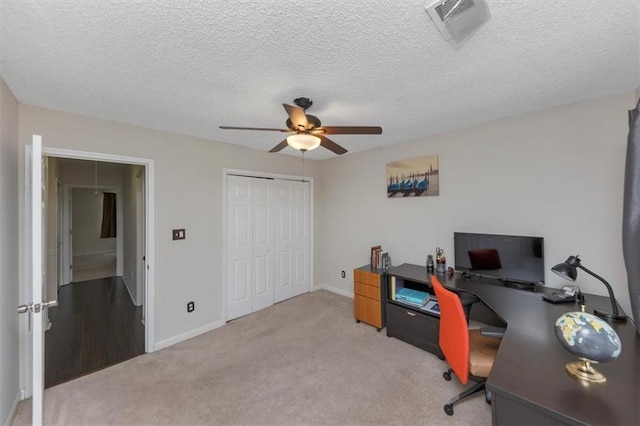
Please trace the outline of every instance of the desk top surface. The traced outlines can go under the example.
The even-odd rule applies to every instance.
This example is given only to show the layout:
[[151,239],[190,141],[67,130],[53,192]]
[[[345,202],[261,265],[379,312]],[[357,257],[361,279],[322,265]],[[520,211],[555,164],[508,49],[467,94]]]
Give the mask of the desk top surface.
[[[619,335],[622,345],[621,356],[612,362],[595,366],[608,378],[605,384],[585,386],[565,373],[565,364],[578,358],[564,350],[556,339],[554,329],[556,319],[567,312],[580,310],[576,303],[554,304],[541,300],[541,294],[558,290],[538,287],[537,291],[523,290],[507,287],[495,280],[480,278],[462,279],[458,273],[453,277],[438,275],[439,280],[447,287],[471,292],[479,296],[486,305],[508,324],[487,384],[489,388],[508,394],[512,397],[544,409],[548,415],[577,423],[596,424],[640,425],[640,340],[631,322],[608,322]],[[430,277],[423,266],[404,264],[387,271],[392,275],[418,282],[430,283]],[[594,308],[611,309],[609,298],[586,294],[587,311],[592,312]]]

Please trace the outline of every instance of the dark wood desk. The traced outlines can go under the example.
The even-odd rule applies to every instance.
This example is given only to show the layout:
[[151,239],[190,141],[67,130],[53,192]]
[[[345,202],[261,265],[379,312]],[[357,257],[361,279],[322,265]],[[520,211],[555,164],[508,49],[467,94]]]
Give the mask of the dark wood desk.
[[[622,352],[617,360],[596,366],[607,378],[606,384],[585,386],[565,372],[565,364],[577,359],[561,347],[554,334],[554,325],[557,318],[566,312],[580,310],[576,304],[552,304],[541,300],[541,295],[558,289],[539,288],[537,292],[506,287],[496,280],[481,278],[462,279],[458,274],[451,278],[441,275],[437,276],[446,287],[468,291],[477,295],[487,307],[507,323],[507,328],[486,386],[493,394],[492,411],[493,423],[513,425],[566,424],[640,425],[640,339],[631,323],[609,322],[622,341]],[[393,268],[388,272],[419,282],[430,283],[430,277],[423,266],[404,264]],[[587,312],[592,312],[594,308],[611,309],[609,298],[586,294]],[[474,320],[475,305],[470,317]]]

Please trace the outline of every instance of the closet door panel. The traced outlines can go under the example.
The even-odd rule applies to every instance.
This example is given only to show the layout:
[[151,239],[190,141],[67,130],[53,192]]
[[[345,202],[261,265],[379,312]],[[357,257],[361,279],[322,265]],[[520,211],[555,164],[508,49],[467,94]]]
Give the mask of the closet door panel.
[[296,296],[310,291],[310,207],[309,184],[305,182],[290,182],[291,208],[293,219],[291,222],[291,229],[292,237],[290,241],[290,246],[294,253],[294,269],[292,270],[293,290],[293,295]]
[[274,302],[273,281],[274,283],[273,258],[273,180],[254,179],[253,204],[253,256],[252,311],[256,311],[272,305]]
[[242,316],[303,293],[310,291],[310,216],[309,182],[242,177],[229,175],[227,189],[227,320]]
[[251,203],[252,183],[250,179],[229,175],[227,195],[227,242],[228,246],[227,253],[227,320],[251,313],[252,308],[251,288],[252,284],[252,242]]

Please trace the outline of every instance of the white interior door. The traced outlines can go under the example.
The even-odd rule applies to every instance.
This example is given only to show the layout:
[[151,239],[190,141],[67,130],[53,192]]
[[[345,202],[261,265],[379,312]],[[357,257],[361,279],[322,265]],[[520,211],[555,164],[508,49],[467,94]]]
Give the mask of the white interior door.
[[303,293],[310,291],[310,206],[309,183],[296,181],[280,181],[277,185],[276,216],[275,223],[275,302],[279,302]]
[[294,288],[292,280],[291,268],[293,259],[291,243],[292,238],[291,231],[291,218],[292,214],[291,197],[291,187],[284,182],[280,182],[277,186],[276,211],[275,228],[275,278],[274,301],[276,303],[285,300],[294,296]]
[[44,234],[43,213],[46,197],[46,188],[44,184],[42,166],[43,168],[41,137],[38,135],[34,135],[30,154],[27,159],[28,163],[26,167],[29,171],[27,178],[27,212],[30,224],[29,231],[31,237],[27,244],[27,254],[30,264],[30,297],[27,303],[18,307],[18,312],[29,315],[31,328],[31,347],[26,349],[31,351],[31,365],[30,369],[32,401],[32,423],[40,426],[43,422],[44,372],[44,338],[46,311],[47,306],[58,304],[57,302],[43,303],[46,297],[46,293],[43,264],[45,245],[43,241]]
[[227,175],[227,258],[226,262],[227,280],[227,321],[267,307],[282,300],[310,291],[310,201],[309,182]]
[[251,255],[252,263],[252,283],[251,287],[252,299],[252,312],[271,306],[274,302],[273,281],[273,208],[273,180],[254,178],[253,183],[253,194],[250,209],[250,225],[252,225],[252,251]]
[[253,183],[251,178],[229,175],[227,182],[227,264],[227,321],[251,313],[252,309],[251,293],[252,271],[252,251],[251,202]]
[[291,218],[291,238],[289,242],[292,255],[292,271],[293,295],[296,296],[310,291],[310,207],[309,182],[289,181],[291,197],[291,209],[292,213]]

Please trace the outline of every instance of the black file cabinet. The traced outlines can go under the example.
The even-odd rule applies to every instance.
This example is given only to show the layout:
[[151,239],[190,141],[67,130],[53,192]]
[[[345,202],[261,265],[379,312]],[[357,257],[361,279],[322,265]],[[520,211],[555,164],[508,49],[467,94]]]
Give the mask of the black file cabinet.
[[433,290],[430,283],[430,277],[425,270],[424,277],[414,271],[410,274],[403,274],[403,267],[397,267],[390,270],[385,277],[387,294],[387,335],[404,341],[431,353],[444,360],[444,357],[439,346],[439,316],[425,310],[419,306],[406,303],[396,297],[396,293],[405,288],[421,291],[433,295]]

